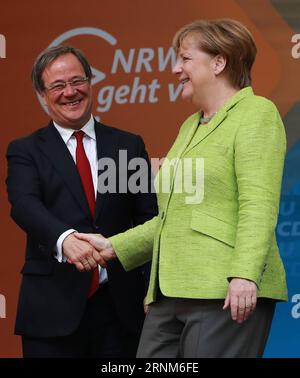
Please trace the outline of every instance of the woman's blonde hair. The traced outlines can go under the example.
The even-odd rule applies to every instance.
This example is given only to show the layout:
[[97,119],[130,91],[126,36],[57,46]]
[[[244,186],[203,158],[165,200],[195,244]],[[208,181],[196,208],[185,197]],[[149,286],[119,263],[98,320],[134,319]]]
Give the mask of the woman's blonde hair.
[[214,56],[219,55],[226,57],[226,66],[225,71],[231,83],[236,87],[242,88],[251,85],[251,69],[256,57],[257,49],[252,36],[248,29],[238,21],[230,19],[220,19],[218,20],[201,20],[195,21],[181,28],[175,35],[173,41],[173,46],[177,53],[185,37],[192,35],[198,44],[199,49]]

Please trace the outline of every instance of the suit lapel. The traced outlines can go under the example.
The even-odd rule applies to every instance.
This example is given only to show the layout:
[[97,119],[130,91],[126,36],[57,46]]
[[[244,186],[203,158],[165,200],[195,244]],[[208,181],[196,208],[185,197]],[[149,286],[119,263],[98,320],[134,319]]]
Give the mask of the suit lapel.
[[[109,158],[113,160],[116,164],[116,171],[117,177],[112,179],[116,179],[116,186],[118,182],[118,139],[112,129],[106,127],[99,122],[95,121],[95,129],[97,148],[98,161],[102,158]],[[96,206],[95,215],[95,219],[98,219],[101,213],[102,207],[107,194],[98,193],[97,189]],[[101,172],[98,169],[98,176]]]
[[184,133],[182,133],[182,135],[179,134],[175,142],[169,151],[166,157],[169,161],[175,158],[180,158],[196,133],[199,121],[199,113],[195,113],[190,117],[185,122],[181,127],[186,129]]
[[[179,160],[182,157],[193,148],[200,143],[216,129],[226,118],[229,110],[237,104],[241,100],[247,96],[254,95],[251,87],[247,87],[237,92],[223,107],[222,107],[208,124],[200,127],[204,127],[202,128],[200,134],[196,133],[199,123],[200,113],[196,113],[192,116],[188,118],[186,126],[184,122],[182,127],[186,127],[187,130],[185,134],[178,138],[177,142],[167,155],[168,160],[172,160],[174,158],[178,158],[177,164],[174,168],[172,177],[171,182],[171,189],[168,196],[169,199],[173,190],[177,168],[178,168]],[[155,186],[158,191],[160,190],[160,184],[162,181],[162,170],[166,167],[163,165],[159,173],[156,178],[155,182]]]
[[173,168],[170,179],[170,189],[168,197],[169,199],[174,183],[174,181],[178,167],[181,156],[182,156],[197,130],[198,125],[200,116],[198,112],[189,117],[182,126],[182,128],[186,128],[186,130],[181,136],[180,134],[171,149],[168,153],[164,162],[155,179],[155,187],[157,192],[160,193],[162,189],[161,185],[163,185],[164,170],[167,169],[166,178],[170,173],[170,168],[169,163],[175,159],[177,160]]
[[223,105],[223,106],[212,119],[207,125],[200,126],[203,128],[199,134],[195,134],[195,136],[184,152],[183,154],[188,152],[202,141],[216,129],[226,118],[229,110],[233,107],[240,101],[244,98],[248,96],[254,95],[253,91],[251,87],[246,87],[237,92],[228,102]]
[[63,140],[54,126],[52,122],[49,125],[40,136],[41,143],[40,146],[41,150],[48,158],[52,163],[71,193],[82,209],[87,215],[91,216],[86,198],[76,166],[76,165],[68,149]]
[[218,112],[208,124],[199,126],[200,127],[202,128],[200,133],[196,133],[195,137],[191,140],[191,142],[187,147],[183,154],[185,154],[188,152],[203,140],[219,126],[226,117],[227,116],[227,112],[223,110],[223,111]]
[[178,158],[180,158],[183,154],[190,143],[193,139],[198,127],[200,117],[199,113],[195,113],[192,117],[192,118],[187,121],[190,123],[187,128],[187,134],[184,136],[183,143],[181,143],[180,148],[177,154]]

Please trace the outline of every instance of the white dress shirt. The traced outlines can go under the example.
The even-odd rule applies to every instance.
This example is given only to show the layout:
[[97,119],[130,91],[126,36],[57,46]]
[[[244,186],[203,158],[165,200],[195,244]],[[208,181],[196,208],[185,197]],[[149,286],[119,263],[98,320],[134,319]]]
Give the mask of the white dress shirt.
[[[81,129],[84,133],[83,141],[84,149],[90,164],[95,194],[95,200],[97,195],[98,171],[98,160],[96,138],[94,127],[94,120],[92,115],[90,119]],[[73,133],[80,130],[75,130],[59,126],[54,120],[53,123],[66,145],[76,165],[76,152],[77,142],[75,137]],[[60,262],[66,262],[66,257],[63,255],[62,246],[64,240],[67,236],[77,231],[73,229],[70,229],[61,234],[57,241],[56,246],[56,259]],[[107,273],[106,269],[102,268],[98,265],[99,270],[100,282],[104,282],[107,281]]]

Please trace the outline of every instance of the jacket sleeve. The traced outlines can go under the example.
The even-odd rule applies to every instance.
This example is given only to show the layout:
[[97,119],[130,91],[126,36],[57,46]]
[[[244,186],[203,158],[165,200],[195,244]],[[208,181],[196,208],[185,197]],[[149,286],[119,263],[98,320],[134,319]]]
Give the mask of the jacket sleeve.
[[72,227],[63,223],[49,212],[43,203],[43,196],[39,174],[34,160],[30,152],[30,148],[24,140],[17,140],[9,144],[7,152],[8,172],[6,182],[7,186],[8,198],[11,204],[11,216],[14,220],[26,233],[53,252],[55,246],[58,238],[61,234]]
[[[133,202],[133,209],[132,214],[133,222],[133,226],[135,226],[143,224],[157,215],[158,211],[157,201],[156,194],[154,189],[153,180],[153,176],[149,159],[145,146],[143,139],[139,136],[137,136],[137,144],[136,142],[137,150],[136,155],[138,158],[136,162],[142,162],[141,171],[142,175],[141,180],[144,184],[140,186],[142,190],[136,193],[132,193]],[[138,264],[141,272],[143,276],[145,291],[146,294],[150,279],[151,263],[148,261],[152,258],[146,258],[146,262],[143,261],[142,265]],[[146,252],[143,249],[142,253]],[[151,251],[151,256],[152,256],[152,249]]]
[[237,277],[248,279],[254,281],[259,286],[261,275],[263,271],[267,256],[274,238],[274,233],[277,222],[283,168],[286,145],[285,131],[279,114],[273,103],[257,96],[255,102],[251,104],[252,110],[244,112],[242,122],[237,132],[235,140],[235,169],[238,191],[239,210],[236,239],[231,268],[228,278]]
[[136,162],[142,176],[140,180],[143,184],[140,191],[136,193],[132,193],[133,203],[133,213],[132,215],[134,227],[125,232],[112,237],[110,239],[121,263],[126,270],[130,270],[135,268],[141,266],[145,277],[146,285],[148,287],[150,268],[150,264],[146,264],[152,259],[153,241],[158,209],[156,196],[153,183],[153,177],[151,169],[151,165],[142,138],[138,136],[136,140],[136,151],[135,155],[138,159]]
[[127,271],[135,268],[151,260],[152,258],[153,245],[155,232],[158,220],[158,215],[150,220],[143,224],[135,227],[123,233],[114,236],[109,238],[116,253],[120,261],[123,266]]

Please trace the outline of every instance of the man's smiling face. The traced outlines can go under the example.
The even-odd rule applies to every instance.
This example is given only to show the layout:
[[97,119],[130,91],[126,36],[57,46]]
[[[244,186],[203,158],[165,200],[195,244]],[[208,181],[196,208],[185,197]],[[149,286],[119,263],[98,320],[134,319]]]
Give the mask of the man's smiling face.
[[59,125],[66,128],[77,129],[81,129],[90,118],[92,109],[92,88],[90,82],[86,81],[79,85],[73,86],[68,83],[63,89],[57,90],[55,88],[56,84],[68,82],[78,79],[79,80],[86,77],[83,66],[74,54],[68,53],[60,56],[46,67],[42,75],[42,79],[45,87],[44,91],[40,93],[52,119]]

